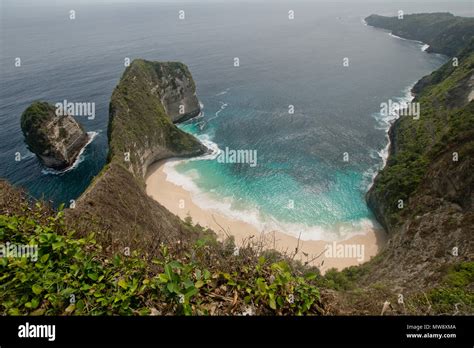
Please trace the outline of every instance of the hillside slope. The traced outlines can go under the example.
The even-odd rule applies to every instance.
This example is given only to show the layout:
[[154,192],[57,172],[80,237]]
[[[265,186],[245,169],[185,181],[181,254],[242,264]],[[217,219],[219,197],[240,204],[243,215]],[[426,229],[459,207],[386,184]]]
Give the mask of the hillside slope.
[[395,35],[404,38],[414,40],[421,41],[429,45],[427,52],[441,53],[450,56],[455,56],[468,45],[470,41],[474,36],[474,18],[455,16],[449,13],[425,13],[421,14],[416,14],[404,15],[402,20],[397,17],[388,17],[377,15],[372,15],[364,19],[368,25],[389,30]]
[[[473,238],[474,214],[472,205],[474,190],[474,114],[473,87],[474,59],[472,39],[459,53],[457,65],[451,60],[439,69],[418,82],[413,89],[416,96],[413,102],[420,103],[421,117],[417,120],[407,116],[397,119],[390,131],[391,145],[390,154],[386,167],[379,173],[367,196],[368,203],[378,219],[386,228],[390,236],[389,242],[382,254],[370,263],[373,271],[364,278],[367,283],[382,279],[403,288],[412,290],[432,286],[441,280],[444,270],[453,265],[473,259]],[[416,31],[407,33],[407,38],[420,38],[417,34],[425,24],[426,16],[414,15],[409,21],[421,20]],[[451,26],[447,27],[432,37],[449,36]]]
[[[134,248],[128,254],[120,250],[114,252],[106,242],[100,240],[100,229],[81,237],[64,224],[64,210],[54,211],[43,201],[30,201],[24,193],[0,179],[0,242],[9,241],[11,245],[37,245],[37,253],[32,263],[28,257],[3,257],[3,247],[0,251],[0,315],[240,315],[244,314],[267,315],[315,315],[326,314],[324,295],[318,288],[317,274],[296,268],[290,260],[283,260],[275,254],[261,254],[250,246],[242,247],[236,256],[233,242],[219,243],[211,235],[204,236],[192,243],[165,243],[147,251]],[[184,223],[188,233],[202,233],[202,229]],[[288,296],[293,296],[293,300],[288,301]]]

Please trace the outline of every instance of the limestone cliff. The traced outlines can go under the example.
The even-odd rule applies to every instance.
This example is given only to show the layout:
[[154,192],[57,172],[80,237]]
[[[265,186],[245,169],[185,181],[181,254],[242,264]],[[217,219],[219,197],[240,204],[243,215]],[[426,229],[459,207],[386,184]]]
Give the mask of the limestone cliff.
[[59,170],[65,169],[73,164],[83,147],[87,144],[89,137],[78,122],[70,115],[57,116],[55,112],[55,107],[45,102],[34,102],[23,112],[21,120],[21,127],[27,144],[30,150],[38,156],[45,166]]
[[[139,179],[143,178],[149,165],[154,162],[165,158],[193,156],[202,154],[207,150],[201,143],[192,136],[176,127],[173,122],[198,114],[200,110],[195,91],[194,83],[186,66],[180,63],[167,62],[161,63],[142,60],[134,60],[124,73],[118,85],[113,92],[110,104],[109,132],[109,160],[118,162],[122,164]],[[179,105],[183,105],[188,113],[180,115],[178,111]]]
[[179,219],[146,194],[144,180],[148,166],[154,162],[172,157],[184,157],[195,156],[206,153],[207,148],[191,135],[181,130],[173,124],[179,119],[175,111],[177,105],[184,105],[188,112],[184,118],[198,114],[199,108],[192,78],[186,66],[180,63],[163,63],[140,60],[135,60],[125,71],[119,83],[113,92],[110,104],[108,129],[109,145],[108,163],[79,199],[75,209],[68,209],[66,216],[75,228],[87,230],[91,224],[98,224],[101,231],[109,231],[106,237],[114,248],[157,245],[161,242],[171,242],[182,238],[187,231]]
[[389,242],[382,254],[373,261],[371,271],[365,278],[368,283],[383,280],[412,290],[434,285],[449,266],[473,259],[473,238],[474,214],[472,206],[474,189],[474,103],[471,97],[473,89],[474,59],[473,41],[472,40],[458,52],[459,65],[450,60],[438,70],[418,82],[413,90],[416,96],[413,102],[420,103],[421,118],[416,120],[411,117],[402,117],[395,122],[390,130],[391,148],[386,167],[379,173],[367,196],[368,203],[378,219],[386,228],[390,236]]
[[[157,64],[150,62],[142,61],[152,72],[150,76],[152,88],[152,93],[156,93],[160,98],[162,104],[167,114],[173,122],[183,122],[200,114],[200,106],[197,98],[195,85],[187,66],[178,62],[169,62]],[[139,64],[138,61],[134,64]]]

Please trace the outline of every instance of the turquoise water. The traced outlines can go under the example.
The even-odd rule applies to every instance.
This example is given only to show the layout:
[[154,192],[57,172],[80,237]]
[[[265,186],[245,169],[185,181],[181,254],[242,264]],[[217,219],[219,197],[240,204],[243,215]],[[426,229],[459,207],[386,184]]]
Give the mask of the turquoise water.
[[[395,15],[399,9],[398,3],[377,3],[280,1],[193,3],[97,3],[71,0],[67,4],[55,1],[30,2],[20,1],[2,1],[1,19],[0,84],[0,177],[26,188],[31,195],[51,200],[55,205],[78,198],[106,162],[108,109],[111,94],[124,69],[124,57],[164,61],[181,61],[188,65],[196,83],[198,97],[204,105],[204,115],[180,127],[221,149],[245,149],[257,151],[258,165],[220,163],[210,158],[181,163],[171,179],[194,190],[199,204],[211,206],[265,228],[277,227],[290,233],[303,233],[307,238],[358,232],[374,222],[363,197],[376,171],[382,166],[387,142],[386,134],[389,124],[379,113],[380,103],[405,97],[409,86],[441,65],[446,58],[422,52],[421,44],[391,37],[386,32],[365,26],[361,19],[372,13]],[[98,133],[73,170],[59,174],[46,170],[26,147],[20,127],[20,115],[33,100],[44,100],[54,103],[65,100],[76,102],[95,102],[96,119],[77,118],[86,130]],[[404,13],[450,11],[456,14],[470,15],[472,9],[469,3],[415,1],[403,4]],[[78,18],[72,23],[67,15],[73,7]],[[184,8],[187,20],[181,22],[176,15]],[[21,56],[23,66],[17,69],[12,62]],[[295,11],[295,20],[288,21],[288,9]],[[349,67],[342,66],[344,56],[350,59]],[[23,156],[21,162],[14,161],[17,151]],[[240,67],[233,66],[236,56],[240,61]],[[294,105],[294,113],[289,115],[289,105]],[[350,160],[342,161],[345,151]],[[291,200],[295,208],[288,209]]]
[[[367,231],[368,227],[377,226],[364,198],[376,172],[382,167],[387,145],[386,133],[391,121],[377,113],[368,116],[373,124],[368,133],[373,131],[385,136],[385,142],[380,143],[381,148],[361,147],[359,153],[353,150],[359,145],[348,134],[354,134],[354,130],[349,129],[339,134],[346,135],[346,139],[328,137],[328,132],[315,119],[302,125],[282,114],[286,123],[281,138],[274,133],[265,134],[265,126],[255,124],[268,121],[268,109],[260,113],[243,101],[245,107],[239,108],[229,106],[240,101],[232,100],[232,89],[227,89],[213,97],[209,103],[215,105],[214,110],[205,107],[201,116],[179,127],[195,135],[213,150],[215,154],[178,162],[166,168],[168,179],[192,192],[195,202],[205,208],[215,209],[227,215],[253,224],[261,230],[271,231],[277,229],[305,239],[339,239]],[[257,165],[253,167],[248,163],[221,163],[217,160],[218,154],[228,146],[238,149],[253,149],[257,151]],[[394,101],[402,102],[411,100],[407,86]],[[317,141],[312,136],[319,131],[325,142]],[[327,157],[327,149],[331,149],[333,157]],[[238,125],[229,128],[233,118]],[[341,144],[352,143],[348,148]],[[344,162],[344,151],[348,157]],[[303,147],[307,141],[309,148]],[[312,125],[312,129],[308,130],[308,125]],[[351,156],[359,157],[356,161]]]
[[[265,216],[271,216],[280,221],[287,223],[315,224],[326,226],[330,226],[339,222],[347,222],[356,221],[371,216],[363,198],[367,183],[363,173],[349,169],[342,169],[334,171],[322,162],[307,159],[306,168],[307,172],[321,173],[332,176],[329,183],[326,187],[304,187],[293,174],[290,163],[283,162],[279,163],[260,159],[256,168],[241,168],[249,165],[219,163],[216,159],[204,159],[202,160],[181,162],[175,169],[182,174],[188,174],[193,171],[198,172],[198,177],[193,175],[194,181],[198,188],[205,192],[211,192],[213,198],[218,199],[223,197],[232,198],[232,207],[238,210],[246,210],[250,207],[258,210]],[[202,132],[196,131],[196,127],[186,126],[182,128],[198,136],[202,136]],[[232,166],[241,166],[238,170]]]

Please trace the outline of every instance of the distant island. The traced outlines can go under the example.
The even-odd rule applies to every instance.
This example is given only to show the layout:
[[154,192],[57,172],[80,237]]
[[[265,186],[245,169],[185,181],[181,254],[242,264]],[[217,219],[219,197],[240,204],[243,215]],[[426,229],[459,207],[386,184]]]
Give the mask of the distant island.
[[[413,89],[421,111],[420,118],[399,117],[390,128],[391,149],[386,167],[378,174],[367,196],[368,204],[386,230],[389,240],[384,250],[369,262],[340,271],[331,270],[322,276],[318,269],[295,259],[293,253],[283,254],[273,250],[261,250],[251,241],[237,250],[232,238],[218,242],[214,232],[177,217],[146,194],[144,178],[150,165],[165,158],[198,156],[209,152],[195,137],[179,129],[175,124],[200,114],[194,82],[188,68],[182,63],[135,60],[126,69],[111,97],[108,128],[109,150],[107,163],[73,207],[56,211],[41,201],[31,202],[23,192],[0,180],[0,231],[3,239],[25,244],[33,240],[41,244],[37,263],[15,263],[6,258],[0,259],[0,270],[5,291],[0,313],[11,315],[167,315],[171,314],[226,315],[258,314],[289,315],[472,314],[474,310],[472,287],[474,276],[473,248],[474,126],[473,80],[474,65],[473,38],[474,18],[463,18],[443,13],[407,15],[402,19],[372,15],[366,18],[368,25],[392,31],[396,35],[430,44],[429,52],[448,54],[450,60],[438,70],[420,80]],[[76,302],[68,301],[72,293]]]

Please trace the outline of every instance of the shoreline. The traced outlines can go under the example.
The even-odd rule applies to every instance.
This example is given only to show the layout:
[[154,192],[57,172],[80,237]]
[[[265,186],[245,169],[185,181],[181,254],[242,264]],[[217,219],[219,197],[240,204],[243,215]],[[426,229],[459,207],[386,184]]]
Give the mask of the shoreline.
[[[377,155],[381,158],[382,162],[381,165],[377,165],[371,176],[370,182],[367,188],[367,192],[369,192],[374,184],[376,178],[380,172],[386,167],[388,160],[390,156],[392,145],[392,141],[390,133],[394,125],[400,116],[399,116],[398,112],[392,117],[394,118],[381,119],[374,117],[375,121],[383,128],[378,128],[385,132],[385,136],[387,143],[381,150],[377,151]],[[395,97],[398,103],[411,103],[415,97],[412,91],[419,79],[402,90],[405,94],[399,97]],[[386,128],[381,123],[385,123]],[[370,171],[373,167],[369,169]]]
[[221,241],[233,235],[237,247],[251,243],[265,249],[274,249],[291,255],[295,254],[295,258],[309,265],[318,267],[322,273],[331,268],[341,269],[367,262],[380,251],[385,244],[387,237],[385,231],[381,228],[368,228],[365,234],[355,235],[343,240],[303,240],[278,230],[266,232],[261,231],[255,226],[247,222],[231,217],[217,210],[210,208],[204,208],[198,205],[193,197],[193,193],[167,180],[167,174],[165,170],[166,163],[177,159],[171,159],[153,163],[148,169],[145,180],[147,195],[154,199],[171,212],[183,220],[188,216],[192,218],[192,222],[213,230]]
[[[187,217],[191,217],[193,223],[212,229],[217,235],[219,240],[223,240],[229,236],[233,236],[237,246],[257,240],[264,245],[264,249],[273,249],[293,255],[304,263],[318,267],[322,273],[333,267],[339,270],[350,266],[359,265],[368,261],[380,252],[388,240],[388,236],[383,228],[379,228],[375,226],[367,227],[365,234],[358,234],[351,237],[334,242],[333,240],[315,239],[304,240],[278,230],[267,232],[260,231],[257,227],[245,221],[227,215],[213,208],[204,208],[198,205],[193,198],[193,193],[178,185],[167,180],[167,174],[164,168],[166,163],[180,159],[166,159],[153,164],[149,167],[145,178],[147,195],[154,199],[183,220]],[[387,140],[386,146],[378,152],[383,164],[373,173],[368,189],[370,190],[380,172],[386,165],[391,152],[392,142],[390,133],[399,116],[398,115],[393,119],[388,121],[385,131]],[[325,251],[328,245],[336,247],[333,243],[343,247],[356,245],[364,247],[364,259],[353,257],[330,257]],[[399,98],[399,102],[410,103],[415,97],[412,91],[418,80],[406,87],[407,93]],[[427,52],[429,45],[421,41],[408,39],[394,35],[391,31],[387,31],[389,35],[398,39],[415,42],[421,45],[421,51]],[[378,29],[382,29],[370,25],[363,19],[363,24]]]

